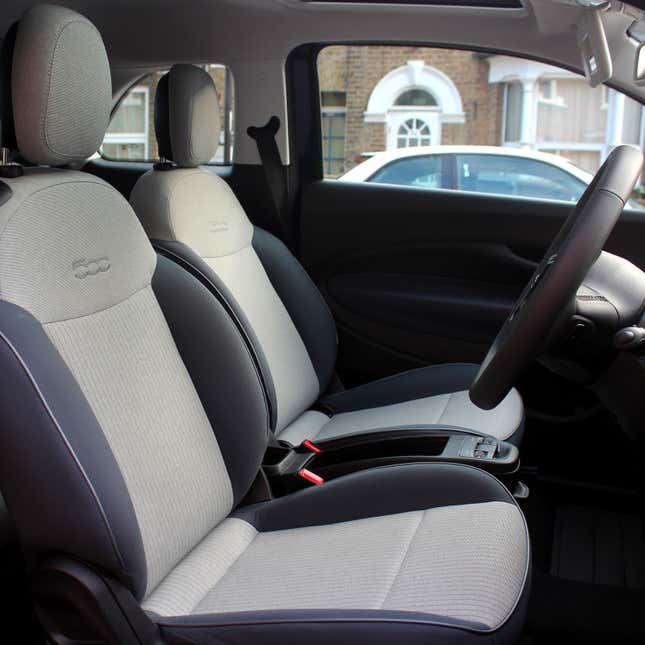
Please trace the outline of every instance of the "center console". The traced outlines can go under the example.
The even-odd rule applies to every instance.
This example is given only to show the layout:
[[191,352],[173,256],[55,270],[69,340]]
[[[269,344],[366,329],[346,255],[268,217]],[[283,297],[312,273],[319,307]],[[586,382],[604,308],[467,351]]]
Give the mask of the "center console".
[[510,475],[519,468],[519,452],[516,446],[487,435],[461,431],[453,428],[438,428],[434,427],[387,430],[346,436],[316,442],[306,441],[295,448],[287,444],[270,446],[266,453],[263,468],[274,495],[282,495],[312,485],[319,485],[327,481],[349,473],[378,466],[417,462],[448,462],[470,464],[484,469],[496,475]]

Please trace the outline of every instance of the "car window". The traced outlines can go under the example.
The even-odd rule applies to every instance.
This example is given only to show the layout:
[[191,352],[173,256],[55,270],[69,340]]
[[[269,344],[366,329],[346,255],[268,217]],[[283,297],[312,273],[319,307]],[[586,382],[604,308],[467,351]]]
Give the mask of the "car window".
[[[124,161],[158,161],[159,157],[154,129],[154,96],[158,82],[167,70],[160,70],[143,77],[126,93],[114,111],[105,137],[99,152],[105,159]],[[219,164],[228,164],[232,162],[233,136],[234,92],[232,75],[226,66],[215,64],[203,66],[213,78],[217,90],[222,128],[220,136],[220,146],[210,163]]]
[[584,182],[561,169],[549,164],[516,156],[503,156],[476,154],[456,155],[457,173],[457,188],[461,190],[506,195],[560,200],[576,202],[582,194],[586,186]]
[[[439,179],[437,171],[424,171],[418,157],[409,157],[409,148],[439,148],[442,155],[478,154],[477,147],[487,155],[476,163],[478,173],[483,160],[492,166],[487,173],[479,174],[478,185],[486,192],[571,200],[587,180],[587,173],[595,173],[612,149],[623,143],[643,147],[645,122],[642,104],[607,86],[590,87],[585,78],[570,71],[540,62],[504,55],[434,47],[347,44],[326,46],[319,52],[317,64],[320,93],[322,152],[321,164],[324,178],[352,181],[447,188],[445,177]],[[522,150],[522,171],[512,169],[521,161],[505,159],[495,162],[493,156],[511,157],[509,149]],[[462,174],[461,184],[466,190],[475,180]],[[571,174],[562,169],[563,163],[571,163]],[[369,167],[360,168],[369,159]]]
[[444,188],[449,187],[443,179],[441,155],[429,156],[410,157],[389,163],[369,178],[369,182],[423,187],[428,188]]

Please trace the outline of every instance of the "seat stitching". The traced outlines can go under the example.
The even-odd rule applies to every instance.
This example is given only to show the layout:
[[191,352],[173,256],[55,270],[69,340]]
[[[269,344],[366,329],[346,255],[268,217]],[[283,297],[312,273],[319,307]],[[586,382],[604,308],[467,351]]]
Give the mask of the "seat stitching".
[[418,533],[419,529],[427,511],[422,511],[416,527],[411,537],[395,574],[387,588],[385,595],[378,609],[383,609],[386,602],[389,597],[394,586],[400,574],[404,564],[408,556],[411,547]]

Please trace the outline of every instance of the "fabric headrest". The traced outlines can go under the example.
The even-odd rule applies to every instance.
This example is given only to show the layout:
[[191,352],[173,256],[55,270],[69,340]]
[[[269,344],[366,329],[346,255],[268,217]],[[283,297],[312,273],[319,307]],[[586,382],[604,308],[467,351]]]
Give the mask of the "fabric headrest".
[[51,5],[37,5],[26,11],[18,25],[12,63],[11,86],[15,135],[19,152],[34,164],[62,165],[84,160],[96,151],[102,143],[109,120],[112,96],[109,63],[102,39],[96,28],[83,16],[64,7]]
[[160,156],[173,161],[181,167],[191,168],[206,163],[214,156],[219,145],[220,129],[220,118],[217,91],[212,77],[202,68],[187,64],[177,64],[172,67],[168,73],[161,78],[156,91],[155,100],[155,129]]

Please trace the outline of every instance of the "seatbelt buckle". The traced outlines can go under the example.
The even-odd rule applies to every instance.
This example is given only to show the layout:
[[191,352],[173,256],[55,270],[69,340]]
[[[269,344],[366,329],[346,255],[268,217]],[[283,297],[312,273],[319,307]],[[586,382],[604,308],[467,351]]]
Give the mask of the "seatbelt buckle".
[[298,476],[303,479],[315,485],[322,485],[325,481],[322,477],[311,471],[305,468],[303,468],[298,471]]
[[322,452],[322,449],[315,444],[309,439],[307,439],[302,442],[302,446],[309,450],[310,451],[317,454]]

